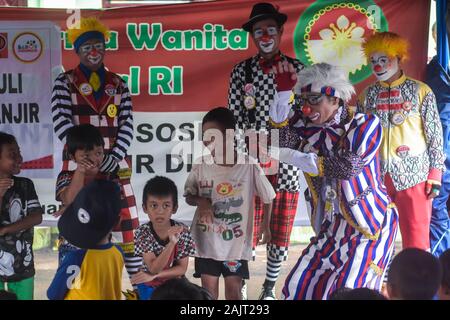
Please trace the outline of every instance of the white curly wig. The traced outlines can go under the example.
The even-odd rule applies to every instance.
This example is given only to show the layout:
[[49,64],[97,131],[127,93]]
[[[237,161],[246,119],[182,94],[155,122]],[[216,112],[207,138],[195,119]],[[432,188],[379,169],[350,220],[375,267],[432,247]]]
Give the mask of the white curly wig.
[[345,102],[349,101],[355,92],[353,85],[349,81],[348,75],[342,68],[325,63],[319,63],[307,67],[299,72],[297,75],[298,79],[297,83],[294,88],[294,92],[299,95],[303,93],[313,92],[314,93],[320,93],[340,98]]

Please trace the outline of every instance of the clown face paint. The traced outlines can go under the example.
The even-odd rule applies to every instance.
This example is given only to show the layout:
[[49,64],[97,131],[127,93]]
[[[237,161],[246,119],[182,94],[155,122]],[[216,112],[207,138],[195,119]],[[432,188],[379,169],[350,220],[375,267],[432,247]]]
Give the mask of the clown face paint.
[[105,44],[101,40],[94,39],[86,41],[83,45],[80,46],[78,53],[79,58],[81,63],[90,69],[94,71],[98,69],[102,64],[104,59],[105,51]]
[[386,81],[396,74],[399,69],[398,60],[396,57],[392,58],[388,57],[386,54],[379,52],[375,52],[370,56],[370,60],[372,65],[372,69],[373,73],[379,81]]
[[321,94],[315,93],[304,95],[301,98],[303,107],[302,110],[304,117],[308,118],[312,123],[317,124],[323,124],[330,121],[338,111],[339,105],[338,99],[331,98]]
[[253,27],[252,37],[255,44],[263,56],[272,55],[276,54],[279,49],[280,40],[281,36],[281,31],[278,26],[275,20],[271,19],[267,19],[255,23]]

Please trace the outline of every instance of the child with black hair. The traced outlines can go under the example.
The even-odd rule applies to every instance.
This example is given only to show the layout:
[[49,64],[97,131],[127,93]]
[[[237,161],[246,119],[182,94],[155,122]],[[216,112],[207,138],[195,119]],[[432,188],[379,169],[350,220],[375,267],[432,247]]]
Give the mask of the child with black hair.
[[442,270],[439,260],[429,252],[416,248],[406,248],[393,258],[388,274],[387,289],[389,299],[396,300],[432,300],[438,291],[441,282]]
[[57,270],[54,278],[47,291],[47,295],[50,300],[121,300],[122,271],[124,266],[123,252],[119,246],[111,243],[111,231],[120,219],[120,214],[122,207],[120,186],[115,182],[105,180],[95,179],[80,190],[59,220],[58,225],[61,235],[71,243],[80,248],[73,251],[68,252]]
[[363,287],[364,288],[358,288],[352,289],[343,287],[337,290],[330,295],[329,300],[389,300],[385,296],[376,290],[371,289]]
[[43,211],[38,199],[33,182],[27,178],[15,176],[21,171],[22,158],[18,144],[14,136],[0,131],[0,238],[0,290],[6,289],[16,294],[19,300],[32,300],[34,293],[34,279],[35,271],[32,247],[33,243],[33,227],[41,223]]
[[[120,219],[114,227],[112,234],[112,242],[116,243],[120,245],[125,255],[125,266],[130,277],[137,272],[142,263],[140,258],[135,256],[133,243],[134,239],[134,229],[138,226],[137,211],[134,194],[131,185],[125,185],[121,183],[117,172],[107,173],[100,172],[100,167],[104,158],[104,140],[99,129],[92,125],[88,124],[82,124],[72,127],[68,130],[66,143],[68,155],[71,160],[70,165],[77,165],[66,171],[61,171],[57,177],[56,186],[56,200],[62,202],[63,208],[54,215],[58,216],[64,213],[64,208],[68,206],[83,187],[93,180],[108,180],[116,183],[120,186],[122,208],[120,214]],[[58,249],[59,251],[59,264],[61,264],[66,254],[71,251],[79,249],[60,237]]]
[[175,214],[178,208],[178,195],[177,188],[173,181],[163,176],[155,176],[146,183],[143,192],[143,209],[148,214],[150,221],[142,225],[136,230],[135,239],[136,254],[143,257],[144,269],[132,277],[132,283],[138,284],[139,296],[140,300],[148,300],[151,296],[154,289],[162,284],[169,279],[184,277],[187,269],[190,256],[195,254],[195,245],[187,226],[181,223],[171,219],[172,214]]
[[442,270],[442,279],[440,287],[438,293],[439,300],[450,300],[450,249],[448,249],[440,255],[439,259],[441,264]]
[[257,161],[246,155],[238,154],[235,148],[235,119],[231,110],[224,108],[215,108],[205,115],[202,122],[203,142],[211,154],[203,157],[194,164],[185,184],[185,195],[187,204],[198,207],[192,223],[191,231],[197,246],[197,253],[195,257],[195,277],[201,277],[202,286],[210,292],[214,299],[218,299],[219,277],[223,275],[225,282],[225,299],[230,300],[242,300],[241,292],[242,280],[249,278],[248,262],[252,257],[252,246],[255,196],[259,196],[264,204],[264,210],[262,226],[258,235],[259,243],[263,244],[270,240],[270,230],[269,226],[272,202],[275,197],[274,190]]

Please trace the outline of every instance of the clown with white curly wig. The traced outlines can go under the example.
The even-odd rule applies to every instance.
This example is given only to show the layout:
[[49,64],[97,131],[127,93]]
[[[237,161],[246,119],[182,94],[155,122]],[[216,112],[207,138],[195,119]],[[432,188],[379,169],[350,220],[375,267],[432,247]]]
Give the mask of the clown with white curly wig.
[[293,111],[290,105],[279,101],[271,107],[271,119],[275,126],[280,127],[280,147],[278,156],[281,161],[293,164],[302,170],[308,185],[311,208],[311,223],[316,234],[288,276],[283,291],[284,299],[328,299],[335,290],[345,287],[350,288],[366,287],[372,289],[381,290],[384,275],[393,251],[398,221],[398,215],[387,194],[380,175],[379,153],[382,131],[379,119],[375,116],[352,112],[347,106],[347,102],[351,99],[354,89],[343,70],[325,63],[320,63],[304,69],[297,75],[298,79],[294,92],[302,106],[301,110]]

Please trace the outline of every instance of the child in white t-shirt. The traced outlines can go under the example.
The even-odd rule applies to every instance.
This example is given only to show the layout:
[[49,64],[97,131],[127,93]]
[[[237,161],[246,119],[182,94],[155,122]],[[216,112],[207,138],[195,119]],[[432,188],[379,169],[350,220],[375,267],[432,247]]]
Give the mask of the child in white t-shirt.
[[204,144],[210,149],[211,155],[205,156],[195,163],[185,185],[185,195],[187,204],[198,207],[192,223],[191,232],[197,246],[197,252],[195,256],[195,276],[201,277],[202,286],[207,289],[217,300],[220,274],[225,277],[225,296],[227,300],[240,300],[242,279],[249,279],[248,262],[252,256],[253,218],[255,196],[259,196],[264,203],[264,213],[263,226],[259,236],[260,244],[266,243],[270,238],[269,226],[272,201],[275,197],[275,192],[256,160],[236,152],[234,146],[234,135],[235,121],[233,113],[225,108],[217,108],[208,112],[203,119],[202,126]]

